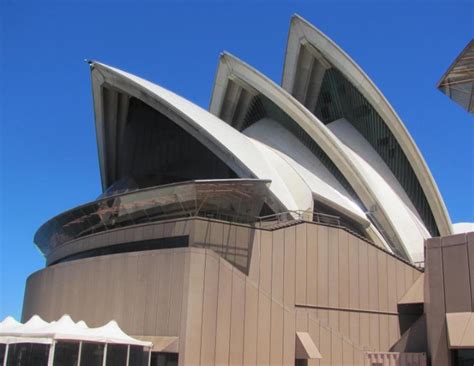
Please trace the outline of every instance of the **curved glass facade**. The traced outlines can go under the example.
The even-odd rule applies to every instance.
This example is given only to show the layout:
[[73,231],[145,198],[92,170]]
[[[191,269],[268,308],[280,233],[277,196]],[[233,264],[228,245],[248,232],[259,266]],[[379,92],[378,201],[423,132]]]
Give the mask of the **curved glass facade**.
[[265,202],[271,202],[272,198],[267,186],[270,181],[251,179],[237,179],[233,180],[215,180],[197,181],[154,187],[107,197],[78,207],[63,213],[46,222],[37,232],[34,239],[35,243],[46,256],[55,248],[65,243],[78,238],[116,228],[157,221],[195,216],[226,220],[230,222],[245,223],[253,223],[260,212]]

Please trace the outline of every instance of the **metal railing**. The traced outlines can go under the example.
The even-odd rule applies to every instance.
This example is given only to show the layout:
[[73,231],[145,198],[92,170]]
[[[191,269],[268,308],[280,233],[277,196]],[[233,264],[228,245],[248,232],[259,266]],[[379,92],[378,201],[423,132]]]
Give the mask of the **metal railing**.
[[335,226],[341,227],[341,222],[340,217],[332,215],[324,214],[318,212],[306,211],[298,210],[300,211],[288,211],[264,216],[258,217],[256,221],[261,228],[268,229],[276,229],[282,227],[288,226],[300,222],[313,222]]

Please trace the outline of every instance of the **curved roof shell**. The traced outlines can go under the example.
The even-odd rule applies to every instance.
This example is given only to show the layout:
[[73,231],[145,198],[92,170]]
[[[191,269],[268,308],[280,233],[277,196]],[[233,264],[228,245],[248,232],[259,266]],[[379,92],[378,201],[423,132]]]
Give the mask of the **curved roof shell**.
[[[419,150],[397,114],[383,95],[369,78],[353,60],[329,38],[301,17],[295,15],[292,19],[288,39],[283,75],[282,86],[313,112],[320,115],[337,113],[328,108],[324,111],[318,104],[324,104],[324,99],[331,99],[335,94],[324,93],[324,83],[341,89],[335,93],[351,93],[345,88],[354,89],[353,94],[346,98],[358,99],[361,105],[359,110],[347,111],[355,105],[340,105],[339,117],[346,117],[350,112],[362,114],[372,112],[371,126],[376,126],[379,130],[363,131],[368,140],[377,138],[381,130],[386,137],[378,140],[380,147],[372,140],[372,144],[377,150],[405,190],[422,218],[425,225],[432,235],[448,235],[452,233],[450,218],[436,184]],[[356,116],[350,122],[355,125]],[[383,144],[388,145],[384,152]]]
[[[313,169],[310,175],[299,166],[302,156],[287,160],[302,177],[310,188],[315,198],[320,198],[342,212],[352,211],[348,215],[357,213],[366,220],[370,218],[373,224],[370,231],[372,236],[383,236],[386,243],[397,253],[415,262],[423,259],[423,240],[431,237],[418,211],[400,182],[380,155],[356,129],[352,127],[347,131],[336,128],[336,124],[322,123],[319,118],[289,94],[267,78],[243,62],[225,52],[221,57],[210,105],[210,110],[244,133],[272,146],[284,154],[298,156],[294,152],[303,148],[294,144],[289,136],[282,138],[288,142],[269,141],[281,135],[281,131],[272,133],[270,121],[261,121],[269,116],[260,111],[270,101],[281,110],[271,117],[278,119],[283,112],[288,123],[302,129],[305,136],[299,135],[300,141],[309,138],[320,147],[333,168],[331,170],[345,187],[329,184],[329,188],[323,185],[316,172],[325,171],[320,169]],[[253,135],[260,124],[265,124],[258,137]],[[259,106],[254,100],[262,97],[265,101]],[[356,202],[363,206],[353,211]],[[367,218],[360,209],[366,210]],[[287,146],[293,146],[292,152]],[[318,159],[313,155],[313,161]]]
[[104,113],[104,110],[118,108],[108,99],[104,98],[104,88],[112,88],[125,94],[139,99],[164,114],[207,147],[241,178],[255,178],[271,180],[270,190],[286,210],[312,210],[312,202],[300,193],[304,188],[299,177],[286,167],[283,160],[270,149],[256,143],[212,114],[189,101],[157,85],[136,76],[100,63],[95,62],[91,64],[92,71],[93,89],[100,165],[102,181],[104,190],[111,184],[111,166],[118,158],[107,147],[111,140],[117,145],[116,138],[119,120],[116,114],[112,114],[113,124],[108,121],[106,129],[106,116],[111,114]]

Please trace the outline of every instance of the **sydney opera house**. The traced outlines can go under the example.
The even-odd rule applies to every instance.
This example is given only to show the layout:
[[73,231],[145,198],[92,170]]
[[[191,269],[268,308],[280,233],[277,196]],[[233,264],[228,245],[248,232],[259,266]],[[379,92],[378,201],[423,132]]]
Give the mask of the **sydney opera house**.
[[[128,335],[154,344],[151,365],[367,365],[373,357],[425,364],[427,356],[435,364],[436,357],[468,357],[453,344],[455,327],[446,320],[449,299],[438,310],[429,290],[446,292],[446,298],[459,302],[469,296],[469,309],[458,308],[453,313],[473,314],[474,308],[474,282],[458,289],[445,279],[441,291],[434,280],[427,281],[429,242],[463,243],[467,254],[446,256],[445,265],[456,258],[452,269],[459,272],[465,260],[474,264],[474,237],[465,234],[455,235],[446,207],[428,167],[411,136],[391,105],[360,67],[330,39],[299,16],[292,17],[280,86],[230,53],[221,54],[208,111],[162,87],[124,71],[96,62],[90,62],[98,153],[103,193],[94,201],[63,212],[42,225],[33,240],[46,258],[46,267],[28,277],[22,319],[38,314],[49,322],[67,314],[94,327],[115,320]],[[436,329],[450,328],[435,339],[429,328],[433,323]],[[438,327],[433,314],[441,311],[443,320]],[[457,284],[464,275],[450,276]],[[444,336],[445,347],[438,341]]]

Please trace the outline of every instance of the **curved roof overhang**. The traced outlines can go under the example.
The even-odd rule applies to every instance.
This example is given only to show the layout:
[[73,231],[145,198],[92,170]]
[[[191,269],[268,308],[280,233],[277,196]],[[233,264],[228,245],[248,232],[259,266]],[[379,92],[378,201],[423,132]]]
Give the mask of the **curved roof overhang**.
[[105,145],[117,132],[104,127],[104,110],[109,107],[104,100],[103,92],[104,88],[113,88],[133,97],[137,98],[163,114],[203,144],[235,172],[241,178],[271,179],[270,191],[274,194],[274,210],[278,212],[284,209],[295,210],[299,208],[280,175],[267,163],[268,157],[268,152],[262,152],[250,139],[207,111],[187,100],[155,84],[128,73],[97,62],[92,62],[91,67],[96,127],[102,184],[105,189],[111,182],[107,181],[111,167],[111,162],[115,157],[108,153]]
[[[385,211],[383,202],[380,202],[370,186],[365,180],[363,173],[355,165],[336,136],[315,116],[285,90],[248,65],[228,53],[221,54],[210,104],[210,111],[214,114],[220,116],[229,111],[227,88],[229,80],[244,85],[256,94],[260,93],[267,97],[279,107],[313,139],[323,150],[351,184],[354,190],[369,210],[376,207],[378,218],[378,228],[371,227],[370,233],[375,236],[374,241],[380,242],[380,234],[373,234],[382,229],[385,237],[389,237],[392,243],[396,243],[398,252],[407,258],[413,259],[407,250],[392,221]],[[230,108],[236,109],[236,106]]]
[[436,223],[440,235],[448,235],[452,233],[452,225],[444,202],[428,167],[412,138],[395,111],[383,95],[359,66],[341,49],[329,38],[301,17],[295,15],[292,19],[289,33],[283,74],[282,85],[285,90],[292,91],[295,81],[299,51],[302,44],[310,44],[313,52],[320,55],[343,74],[364,96],[382,118],[389,129],[396,139],[406,157],[413,169],[425,195]]

